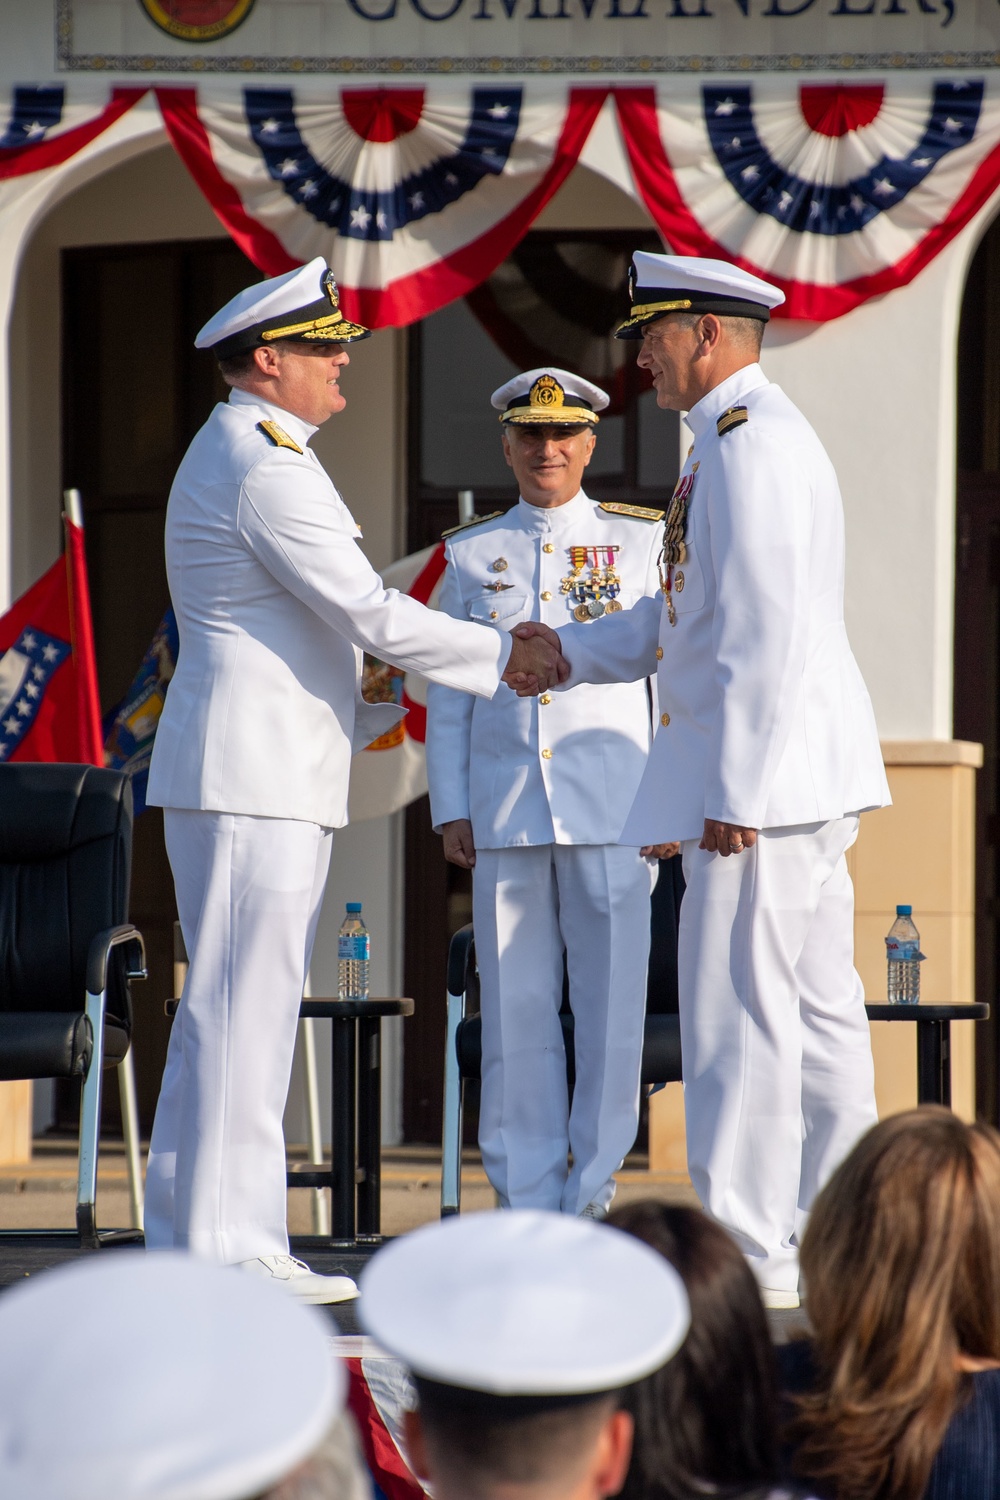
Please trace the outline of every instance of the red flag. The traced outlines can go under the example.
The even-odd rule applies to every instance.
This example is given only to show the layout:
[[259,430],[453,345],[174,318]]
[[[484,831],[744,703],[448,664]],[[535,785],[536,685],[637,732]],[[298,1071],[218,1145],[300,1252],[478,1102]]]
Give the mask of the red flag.
[[0,618],[0,761],[56,761],[104,765],[94,646],[82,529],[65,518],[66,546],[63,556]]

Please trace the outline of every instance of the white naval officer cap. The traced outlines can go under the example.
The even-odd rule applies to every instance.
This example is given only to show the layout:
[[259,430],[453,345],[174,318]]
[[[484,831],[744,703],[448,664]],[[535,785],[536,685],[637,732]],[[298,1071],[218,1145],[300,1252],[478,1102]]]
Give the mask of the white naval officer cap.
[[501,413],[500,422],[507,424],[539,424],[578,425],[582,423],[596,424],[599,419],[597,413],[608,407],[610,399],[607,393],[592,383],[559,367],[542,367],[516,375],[492,393],[491,405]]
[[563,1214],[531,1210],[510,1210],[450,1217],[410,1233],[378,1251],[361,1275],[359,1314],[365,1329],[419,1378],[494,1396],[568,1397],[612,1391],[646,1376],[667,1361],[681,1345],[689,1325],[688,1299],[680,1277],[662,1257],[640,1241],[606,1225]]
[[310,342],[353,342],[370,336],[370,330],[346,319],[340,309],[338,288],[332,272],[322,257],[317,257],[300,268],[256,284],[237,294],[202,327],[195,340],[195,348],[211,348],[221,360],[277,339]]
[[616,328],[615,337],[621,339],[641,339],[645,326],[670,312],[683,311],[769,320],[771,310],[786,301],[780,289],[728,262],[709,258],[678,256],[636,251],[629,272],[630,316]]
[[177,1252],[110,1251],[39,1275],[5,1292],[0,1302],[0,1495],[33,1500],[244,1500],[277,1484],[316,1450],[344,1402],[346,1373],[329,1349],[330,1326],[283,1291],[233,1269],[209,1265]]

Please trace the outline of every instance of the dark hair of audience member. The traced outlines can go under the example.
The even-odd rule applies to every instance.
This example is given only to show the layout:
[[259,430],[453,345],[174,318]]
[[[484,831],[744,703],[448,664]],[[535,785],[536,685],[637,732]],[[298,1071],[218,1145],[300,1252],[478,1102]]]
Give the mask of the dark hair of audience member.
[[800,1412],[790,1427],[797,1471],[842,1500],[877,1496],[881,1500],[920,1500],[950,1419],[970,1387],[962,1362],[1000,1360],[1000,1135],[990,1127],[966,1124],[944,1108],[924,1107],[884,1120],[867,1133],[816,1198],[799,1252],[819,1374],[818,1389],[796,1401]]
[[729,1234],[699,1210],[647,1201],[622,1207],[611,1214],[609,1223],[646,1242],[673,1265],[685,1284],[691,1307],[691,1328],[679,1352],[669,1363],[625,1392],[624,1404],[634,1414],[636,1429],[631,1463],[621,1500],[689,1500],[694,1494],[722,1495],[773,1482],[776,1476],[776,1385],[773,1355],[766,1315],[753,1274]]
[[446,1479],[450,1486],[473,1496],[487,1492],[498,1485],[539,1485],[566,1481],[578,1467],[583,1467],[603,1425],[621,1405],[620,1392],[572,1397],[505,1396],[464,1390],[414,1375],[420,1422],[435,1478]]

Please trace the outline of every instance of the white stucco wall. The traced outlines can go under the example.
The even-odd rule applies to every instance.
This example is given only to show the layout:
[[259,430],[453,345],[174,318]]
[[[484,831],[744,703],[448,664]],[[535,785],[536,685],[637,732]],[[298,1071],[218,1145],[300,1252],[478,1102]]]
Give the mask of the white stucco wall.
[[844,498],[847,535],[847,624],[852,643],[873,699],[883,739],[948,739],[952,726],[956,385],[956,351],[959,316],[968,263],[995,209],[989,208],[908,286],[869,302],[844,317],[819,326],[775,319],[769,326],[762,363],[767,374],[781,385],[815,425],[836,467]]

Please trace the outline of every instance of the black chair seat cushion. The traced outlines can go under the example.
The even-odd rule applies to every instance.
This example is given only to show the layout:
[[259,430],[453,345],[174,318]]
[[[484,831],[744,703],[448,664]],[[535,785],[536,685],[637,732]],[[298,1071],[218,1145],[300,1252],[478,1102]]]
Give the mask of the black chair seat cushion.
[[[93,1052],[91,1025],[84,1014],[17,1012],[0,1013],[0,1080],[10,1080],[83,1077],[87,1071]],[[129,1033],[121,1027],[108,1023],[105,1027],[104,1067],[116,1066],[127,1053]]]
[[[641,1076],[642,1084],[658,1084],[682,1080],[679,1018],[676,1014],[646,1015]],[[481,1018],[479,1014],[468,1017],[459,1023],[456,1034],[456,1048],[461,1076],[466,1079],[479,1079],[481,1075],[482,1038]],[[567,1055],[567,1069],[571,1088],[574,1080],[573,1053],[574,1016],[565,1013],[560,1015]]]

